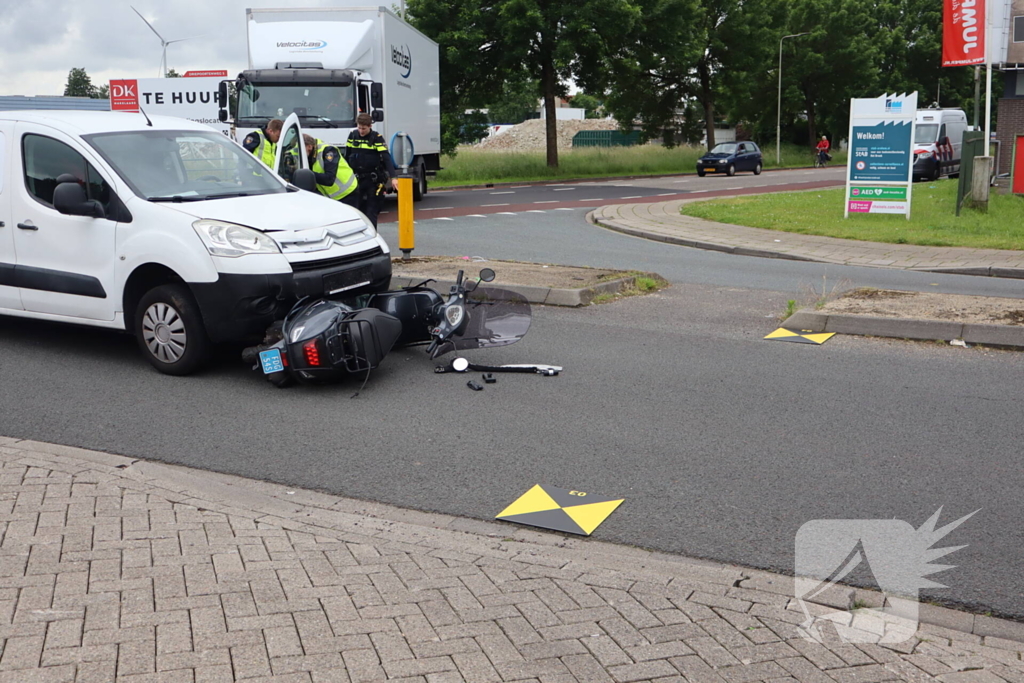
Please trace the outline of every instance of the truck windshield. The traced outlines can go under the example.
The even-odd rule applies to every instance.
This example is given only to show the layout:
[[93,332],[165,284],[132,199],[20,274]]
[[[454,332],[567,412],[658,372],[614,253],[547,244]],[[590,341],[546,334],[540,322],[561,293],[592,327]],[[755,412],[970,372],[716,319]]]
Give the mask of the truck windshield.
[[915,128],[915,138],[914,142],[917,144],[926,144],[933,143],[937,140],[937,136],[939,128],[939,124],[918,124]]
[[238,120],[252,122],[264,122],[274,118],[284,120],[290,113],[295,113],[302,118],[302,127],[328,127],[342,125],[354,126],[355,112],[355,88],[351,85],[257,85],[249,84],[239,91]]
[[82,136],[114,169],[136,195],[151,201],[197,201],[219,198],[288,192],[284,182],[256,160],[253,156],[215,131],[148,130],[97,134]]

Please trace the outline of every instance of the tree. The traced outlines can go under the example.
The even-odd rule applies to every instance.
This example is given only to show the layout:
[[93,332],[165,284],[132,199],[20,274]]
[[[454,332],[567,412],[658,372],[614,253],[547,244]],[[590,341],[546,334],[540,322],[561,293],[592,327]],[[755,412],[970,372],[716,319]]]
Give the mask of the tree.
[[75,97],[94,97],[95,89],[91,82],[91,80],[84,68],[72,68],[69,73],[64,92],[64,96]]
[[603,80],[601,64],[618,50],[642,17],[639,8],[629,0],[590,0],[574,3],[550,2],[546,0],[493,0],[498,10],[498,27],[505,69],[512,72],[521,69],[531,77],[539,80],[546,118],[547,162],[549,167],[558,167],[557,130],[555,98],[567,94],[566,82],[574,80],[585,89]]
[[484,112],[477,110],[473,110],[466,113],[463,118],[463,124],[460,130],[460,135],[459,142],[463,144],[471,144],[479,141],[487,135],[488,127],[488,116]]
[[181,76],[175,69],[171,68],[172,69],[168,69],[165,75],[166,78],[180,78]]
[[576,108],[581,108],[585,110],[585,118],[592,119],[604,118],[605,115],[602,102],[599,98],[589,94],[583,93],[572,96],[570,101],[571,105]]
[[91,96],[97,99],[109,99],[109,84],[105,84],[97,88],[99,89],[94,88],[94,94]]
[[500,124],[517,124],[537,113],[539,100],[539,85],[536,80],[525,78],[506,80],[499,99],[488,105],[488,116],[491,123]]

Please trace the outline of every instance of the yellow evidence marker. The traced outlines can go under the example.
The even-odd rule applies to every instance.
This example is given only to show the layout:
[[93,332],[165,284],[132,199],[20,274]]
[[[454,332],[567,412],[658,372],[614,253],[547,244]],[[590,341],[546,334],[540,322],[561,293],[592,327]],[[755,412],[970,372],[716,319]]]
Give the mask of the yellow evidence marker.
[[788,330],[784,328],[779,328],[768,335],[763,339],[809,344],[821,345],[837,333],[814,333],[810,330],[794,331]]
[[581,491],[564,489],[547,486],[536,485],[497,515],[496,519],[567,533],[589,536],[624,500],[597,496]]

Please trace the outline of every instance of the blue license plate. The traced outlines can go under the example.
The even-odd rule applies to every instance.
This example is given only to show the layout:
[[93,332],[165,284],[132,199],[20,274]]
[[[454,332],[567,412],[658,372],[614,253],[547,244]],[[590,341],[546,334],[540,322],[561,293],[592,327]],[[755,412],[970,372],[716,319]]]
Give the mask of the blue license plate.
[[260,358],[262,369],[264,374],[270,374],[284,371],[284,366],[280,350],[278,349],[271,349],[260,353]]

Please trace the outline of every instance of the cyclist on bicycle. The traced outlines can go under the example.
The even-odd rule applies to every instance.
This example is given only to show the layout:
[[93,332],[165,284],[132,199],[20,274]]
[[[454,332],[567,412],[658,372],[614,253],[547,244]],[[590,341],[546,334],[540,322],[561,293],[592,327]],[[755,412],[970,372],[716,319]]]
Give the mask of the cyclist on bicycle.
[[825,166],[826,162],[830,159],[829,153],[830,149],[830,144],[827,138],[824,134],[821,139],[817,144],[816,148],[817,152],[817,166]]

